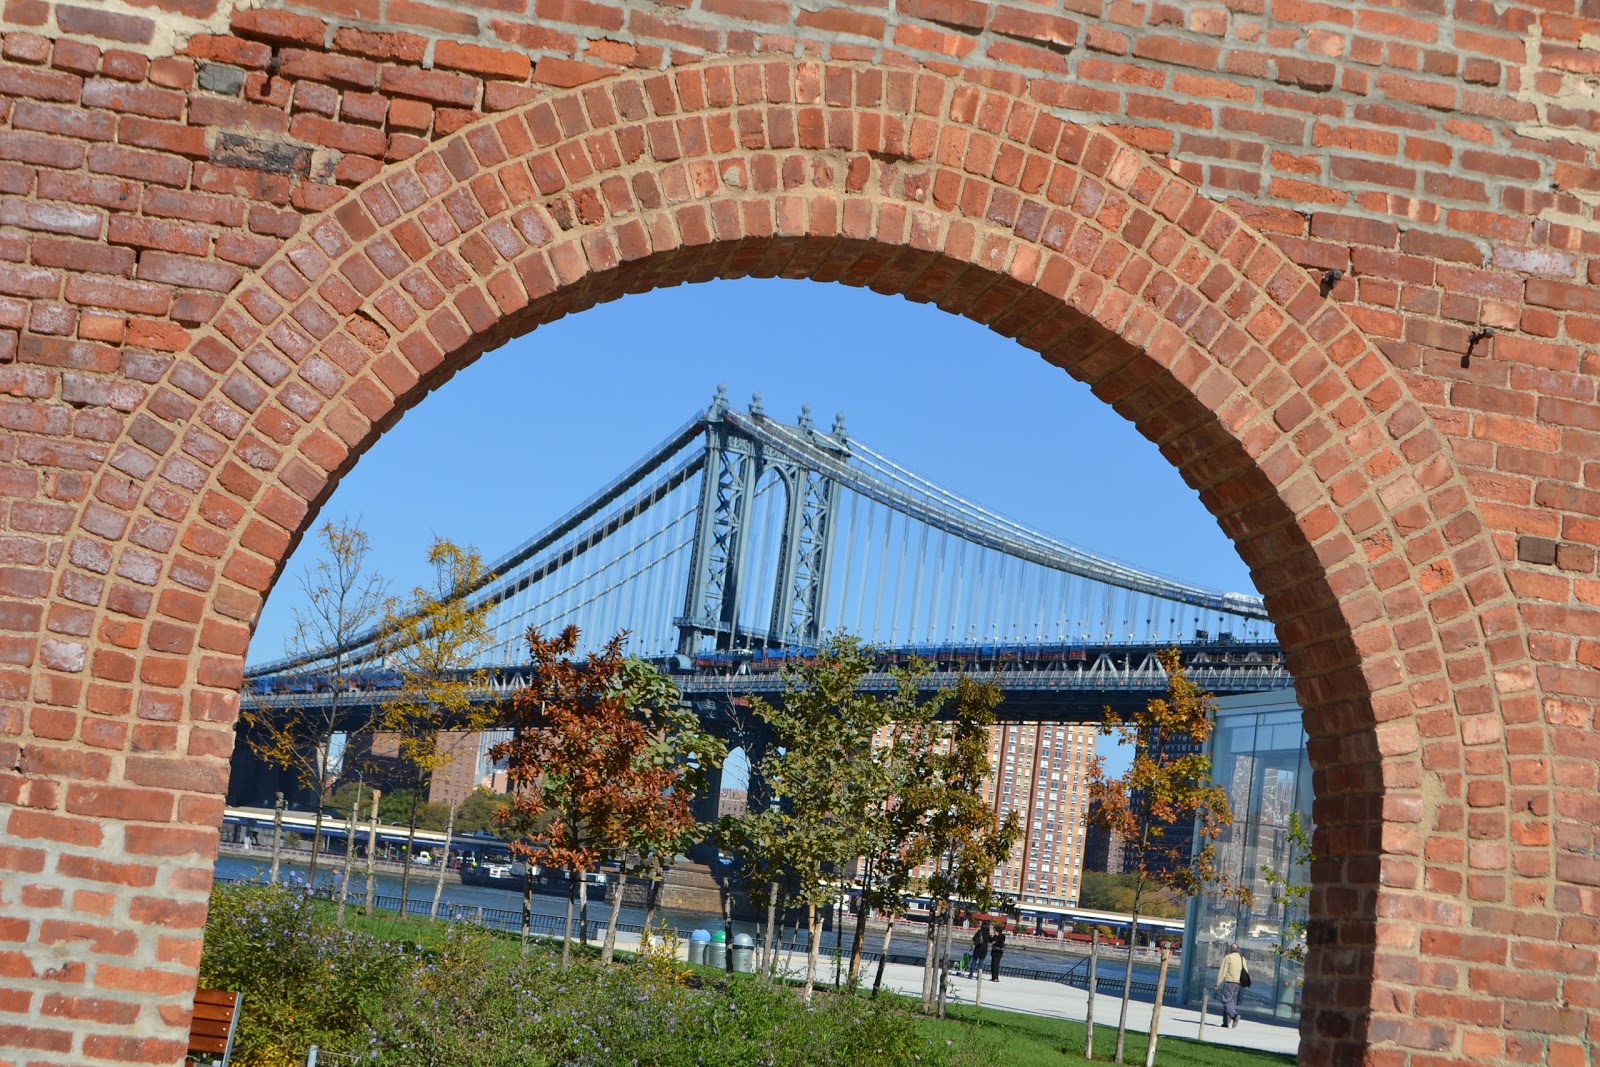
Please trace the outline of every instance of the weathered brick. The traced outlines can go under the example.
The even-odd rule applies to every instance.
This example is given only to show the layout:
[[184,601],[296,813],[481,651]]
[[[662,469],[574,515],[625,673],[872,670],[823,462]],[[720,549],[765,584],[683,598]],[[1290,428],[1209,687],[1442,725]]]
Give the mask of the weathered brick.
[[381,84],[383,91],[402,97],[410,97],[446,106],[470,108],[477,103],[480,83],[475,79],[459,75],[394,66],[382,69]]
[[526,80],[532,72],[532,63],[528,56],[521,53],[444,40],[435,45],[434,58],[435,66],[488,77]]
[[[1594,73],[1591,0],[1564,16],[1521,2],[1430,11],[1278,0],[1260,26],[1261,5],[1048,5],[941,0],[796,5],[718,0],[660,10],[595,0],[228,5],[231,33],[219,33],[215,0],[117,5],[6,0],[0,72],[0,479],[7,524],[0,583],[0,767],[25,762],[37,781],[6,799],[0,866],[50,874],[17,890],[27,931],[72,901],[78,923],[52,915],[49,938],[92,947],[81,999],[0,966],[0,1007],[27,998],[1,1042],[108,1060],[176,1061],[158,1038],[181,1021],[123,1020],[129,991],[180,999],[192,982],[204,876],[174,875],[156,895],[156,863],[211,855],[243,646],[283,553],[357,445],[499,331],[623,292],[726,272],[822,277],[911,296],[1014,336],[1089,382],[1181,467],[1251,565],[1300,674],[1318,789],[1320,933],[1307,986],[1306,1062],[1430,1067],[1432,1049],[1492,1063],[1577,1056],[1562,1027],[1600,1012],[1600,995],[1548,976],[1593,970],[1596,864],[1593,671],[1600,662],[1594,571],[1600,529],[1593,351],[1600,342],[1600,244],[1591,214],[1593,108],[1569,86]],[[1491,1031],[1507,990],[1460,974],[1496,973],[1508,954],[1528,977],[1509,1025],[1540,1040]],[[58,1048],[57,1016],[141,1031]],[[186,932],[154,944],[143,924]]]

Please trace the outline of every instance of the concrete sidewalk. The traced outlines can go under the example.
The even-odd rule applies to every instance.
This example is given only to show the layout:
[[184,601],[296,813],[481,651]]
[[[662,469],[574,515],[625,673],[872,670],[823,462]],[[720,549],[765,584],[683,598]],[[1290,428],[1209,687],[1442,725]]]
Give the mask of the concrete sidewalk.
[[[1083,1022],[1086,1015],[1088,991],[1066,984],[1002,976],[999,982],[961,977],[952,972],[947,1003],[968,1005],[976,1003],[978,984],[982,982],[982,1006]],[[1161,1035],[1203,1040],[1216,1044],[1295,1055],[1299,1047],[1298,1027],[1241,1020],[1238,1028],[1224,1029],[1219,1026],[1220,1013],[1213,1008],[1202,1035],[1198,1009],[1163,1005],[1161,1023]],[[922,985],[922,968],[890,963],[885,969],[884,986],[920,997]],[[1121,999],[1101,993],[1095,1000],[1097,1048],[1108,1033],[1114,1041]],[[1129,1003],[1128,1027],[1135,1032],[1148,1033],[1153,1004],[1136,998]]]
[[[1161,1025],[1162,1036],[1204,1040],[1209,1043],[1293,1055],[1299,1050],[1298,1027],[1242,1019],[1237,1028],[1223,1029],[1219,1024],[1220,1014],[1214,1005],[1202,1033],[1199,1012],[1194,1008],[1163,1005]],[[1003,976],[998,983],[982,978],[982,1006],[1036,1015],[1084,1021],[1088,1000],[1088,991],[1061,983]],[[922,990],[923,967],[892,963],[885,965],[884,987],[919,998]],[[1114,1041],[1121,1000],[1102,993],[1095,999],[1097,1048],[1103,1040]],[[951,973],[947,1004],[970,1005],[976,1003],[979,981]],[[1129,1030],[1148,1033],[1153,1004],[1136,999],[1129,1002]],[[790,973],[804,974],[805,958],[800,953],[783,958],[781,966]],[[832,983],[831,960],[819,960],[818,984]],[[619,931],[618,948],[637,949],[638,935]],[[875,962],[863,965],[864,983],[869,985],[876,966]],[[686,944],[680,950],[680,956],[687,954]]]

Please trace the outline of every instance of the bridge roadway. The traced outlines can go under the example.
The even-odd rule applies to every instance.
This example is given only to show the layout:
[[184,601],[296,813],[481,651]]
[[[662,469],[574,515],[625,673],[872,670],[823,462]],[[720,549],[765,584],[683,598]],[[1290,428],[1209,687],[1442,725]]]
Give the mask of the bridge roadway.
[[[1132,644],[1093,646],[952,646],[916,651],[935,667],[920,682],[924,693],[953,685],[962,676],[999,683],[1005,696],[995,715],[1001,722],[1099,722],[1107,706],[1127,712],[1165,689],[1168,677],[1155,658],[1156,648]],[[751,695],[778,701],[786,688],[784,666],[805,655],[755,650],[661,659],[656,663],[670,673],[686,699],[713,725]],[[1191,681],[1218,696],[1293,688],[1280,646],[1271,642],[1193,644],[1179,647]],[[300,674],[250,679],[243,694],[244,706],[259,709],[304,707],[327,699],[327,692],[314,675]],[[353,721],[392,700],[399,681],[396,672],[376,668],[360,673],[340,698]],[[527,684],[530,665],[485,667],[486,682],[472,692],[474,702],[507,703],[514,692]],[[897,684],[891,668],[909,661],[914,650],[891,650],[879,653],[877,665],[860,686],[867,692],[891,692]]]

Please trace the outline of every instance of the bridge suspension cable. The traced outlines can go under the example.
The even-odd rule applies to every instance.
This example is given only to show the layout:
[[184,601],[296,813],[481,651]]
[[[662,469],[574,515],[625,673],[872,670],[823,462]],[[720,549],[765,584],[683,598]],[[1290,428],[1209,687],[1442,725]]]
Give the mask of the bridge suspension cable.
[[[884,646],[1176,642],[1214,633],[1270,638],[1270,624],[1259,597],[1215,591],[1132,567],[1056,540],[927,480],[844,434],[842,419],[829,434],[812,427],[808,411],[792,426],[753,411],[735,412],[719,399],[593,495],[492,565],[491,577],[467,595],[491,606],[492,666],[521,663],[530,625],[550,632],[574,623],[594,646],[619,629],[631,631],[630,652],[654,656],[721,648],[782,648],[815,641],[827,630],[846,629]],[[317,655],[268,663],[246,672],[251,679],[318,666]],[[381,666],[384,635],[374,630],[355,643],[359,658]]]

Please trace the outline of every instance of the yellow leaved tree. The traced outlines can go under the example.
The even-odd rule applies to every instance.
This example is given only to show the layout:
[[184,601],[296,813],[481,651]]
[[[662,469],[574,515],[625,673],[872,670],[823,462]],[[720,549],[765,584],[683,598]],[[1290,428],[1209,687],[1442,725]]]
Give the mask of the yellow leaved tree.
[[[478,551],[440,538],[432,543],[427,558],[434,572],[431,586],[415,588],[404,602],[391,606],[385,624],[387,665],[399,674],[398,694],[384,706],[381,729],[394,735],[402,764],[411,778],[412,799],[402,877],[400,910],[403,917],[410,889],[418,811],[423,791],[434,773],[456,761],[500,715],[493,703],[474,699],[488,677],[477,661],[490,642],[489,604],[471,601],[469,594],[482,586],[490,577]],[[444,855],[440,857],[430,917],[436,916],[454,830],[455,805],[451,805],[445,832]]]

